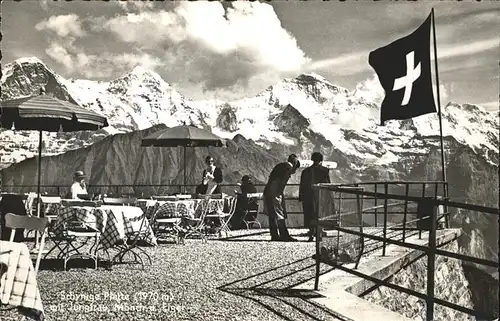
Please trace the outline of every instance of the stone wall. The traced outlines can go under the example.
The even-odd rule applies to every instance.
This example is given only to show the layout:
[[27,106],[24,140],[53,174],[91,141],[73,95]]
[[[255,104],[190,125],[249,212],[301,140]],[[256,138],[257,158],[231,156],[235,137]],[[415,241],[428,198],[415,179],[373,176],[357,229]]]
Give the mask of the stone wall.
[[[435,287],[435,297],[458,305],[472,309],[474,308],[471,291],[460,261],[441,256],[436,256]],[[416,297],[385,287],[379,287],[361,296],[365,299],[408,317],[417,320],[425,320],[426,312],[426,306],[425,301]],[[402,269],[391,277],[388,281],[394,284],[426,294],[427,264],[427,256],[422,256],[411,264]],[[456,321],[467,320],[475,321],[475,318],[466,314],[435,304],[434,321],[447,321],[452,320]],[[442,249],[452,252],[458,252],[458,243],[454,241],[442,247]]]
[[469,281],[469,285],[472,293],[472,299],[474,303],[475,310],[494,317],[498,318],[499,314],[499,284],[498,271],[493,275],[483,268],[470,264],[464,264],[463,267],[465,275]]

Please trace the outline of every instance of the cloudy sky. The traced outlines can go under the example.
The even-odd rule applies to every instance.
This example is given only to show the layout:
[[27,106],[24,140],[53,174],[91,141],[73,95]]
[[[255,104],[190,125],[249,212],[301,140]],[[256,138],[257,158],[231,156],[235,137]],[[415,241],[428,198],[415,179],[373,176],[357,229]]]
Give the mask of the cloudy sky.
[[361,86],[379,86],[374,73],[368,62],[369,52],[410,33],[423,22],[433,7],[435,8],[438,49],[439,73],[444,104],[449,100],[478,104],[498,110],[499,84],[499,56],[500,4],[493,2],[446,2],[422,1],[406,3],[294,1],[248,2],[239,1],[230,3],[208,2],[110,1],[12,1],[2,1],[2,42],[3,64],[20,57],[35,56],[41,59],[51,68],[64,77],[107,80],[121,76],[138,64],[155,71],[184,94],[197,99],[217,97],[227,99],[253,95],[285,77],[293,77],[305,72],[316,72],[335,84],[351,89]]

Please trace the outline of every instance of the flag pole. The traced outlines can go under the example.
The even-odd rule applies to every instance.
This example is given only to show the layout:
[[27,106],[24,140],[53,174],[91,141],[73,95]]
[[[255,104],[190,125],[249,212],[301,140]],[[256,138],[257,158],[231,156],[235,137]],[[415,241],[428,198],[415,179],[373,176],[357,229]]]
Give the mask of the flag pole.
[[[442,181],[446,182],[445,156],[444,147],[443,136],[442,119],[440,99],[440,88],[438,67],[437,48],[436,31],[435,24],[435,20],[434,7],[431,11],[432,19],[433,40],[434,50],[434,59],[436,79],[436,89],[437,99],[438,113],[439,125],[440,137],[441,157],[442,177]],[[443,197],[446,199],[448,196],[448,192],[447,185],[443,183]],[[446,217],[446,225],[448,225],[448,217]],[[447,212],[446,206],[444,212]]]

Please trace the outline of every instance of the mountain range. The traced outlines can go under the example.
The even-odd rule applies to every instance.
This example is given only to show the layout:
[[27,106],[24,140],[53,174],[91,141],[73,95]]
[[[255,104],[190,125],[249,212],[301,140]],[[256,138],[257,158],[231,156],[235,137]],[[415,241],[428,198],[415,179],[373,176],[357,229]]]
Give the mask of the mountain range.
[[[289,152],[308,160],[312,151],[322,151],[326,160],[337,162],[337,168],[331,171],[332,181],[347,183],[367,181],[400,180],[442,180],[441,171],[438,119],[436,113],[402,121],[390,121],[384,126],[379,126],[379,118],[381,94],[363,83],[353,91],[335,85],[316,74],[302,74],[295,78],[284,79],[255,96],[232,101],[196,101],[184,96],[153,71],[137,67],[122,77],[109,81],[67,79],[57,74],[39,58],[20,58],[2,67],[2,100],[35,94],[43,87],[46,93],[77,104],[106,116],[110,126],[95,132],[45,133],[42,166],[42,184],[69,186],[74,170],[83,170],[89,175],[90,185],[125,184],[182,184],[182,155],[179,148],[140,148],[140,139],[158,129],[187,123],[210,130],[224,139],[224,148],[196,148],[188,151],[187,170],[189,184],[199,184],[204,158],[209,152],[223,169],[225,182],[236,184],[244,173],[253,175],[257,183],[264,183],[274,164],[285,159]],[[498,207],[498,174],[499,130],[498,113],[486,111],[479,106],[449,102],[443,106],[442,111],[446,166],[450,197],[455,200]],[[5,168],[1,172],[3,190],[12,185],[36,185],[36,158],[32,158],[38,145],[38,133],[3,129],[0,133],[0,155]],[[459,211],[452,219],[465,229],[467,238],[463,244],[467,251],[489,258],[497,249],[497,220],[486,215],[479,217]],[[297,183],[301,175],[294,175],[290,183]]]

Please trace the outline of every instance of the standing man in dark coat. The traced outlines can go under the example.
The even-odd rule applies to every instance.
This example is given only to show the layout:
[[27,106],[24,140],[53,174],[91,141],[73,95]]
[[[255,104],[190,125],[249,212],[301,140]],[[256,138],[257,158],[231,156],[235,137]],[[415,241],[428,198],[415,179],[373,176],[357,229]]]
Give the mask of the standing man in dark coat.
[[306,228],[310,228],[308,233],[309,239],[308,241],[312,241],[315,234],[315,229],[312,222],[317,219],[318,203],[317,197],[313,191],[312,185],[319,183],[330,183],[329,169],[323,166],[322,167],[323,155],[318,152],[314,152],[311,157],[313,164],[302,171],[299,190],[299,201],[302,202],[304,215],[304,224]]
[[272,241],[297,241],[289,235],[285,220],[287,217],[286,208],[284,198],[284,189],[289,179],[296,171],[300,166],[300,162],[295,154],[291,154],[288,158],[287,162],[280,163],[275,166],[271,172],[263,193],[264,205],[264,211],[269,217],[269,224]]

